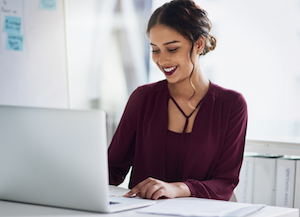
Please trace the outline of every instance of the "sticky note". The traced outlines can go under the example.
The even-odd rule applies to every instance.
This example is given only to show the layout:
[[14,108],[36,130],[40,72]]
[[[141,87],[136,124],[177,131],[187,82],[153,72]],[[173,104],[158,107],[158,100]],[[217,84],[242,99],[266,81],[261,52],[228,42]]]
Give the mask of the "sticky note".
[[56,0],[40,0],[40,9],[47,10],[56,10],[57,7]]
[[21,28],[21,18],[19,17],[5,16],[4,31],[8,33],[19,34],[20,34]]
[[22,51],[23,49],[23,35],[19,35],[7,34],[6,49],[9,50]]

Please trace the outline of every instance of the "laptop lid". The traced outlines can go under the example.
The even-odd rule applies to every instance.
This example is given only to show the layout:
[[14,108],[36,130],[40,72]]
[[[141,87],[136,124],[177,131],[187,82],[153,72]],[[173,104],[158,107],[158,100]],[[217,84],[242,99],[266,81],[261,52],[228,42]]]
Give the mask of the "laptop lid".
[[108,203],[109,205],[107,153],[106,126],[106,117],[103,111],[96,110],[84,111],[53,109],[20,107],[4,106],[0,106],[0,199],[6,200],[84,210],[99,212],[109,212]]

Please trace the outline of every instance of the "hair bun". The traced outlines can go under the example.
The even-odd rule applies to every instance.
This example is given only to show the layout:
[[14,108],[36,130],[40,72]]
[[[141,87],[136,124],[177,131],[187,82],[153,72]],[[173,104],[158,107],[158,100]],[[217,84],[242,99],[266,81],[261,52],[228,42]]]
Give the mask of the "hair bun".
[[190,0],[173,0],[172,2],[166,3],[154,11],[149,20],[147,30],[147,34],[149,37],[150,29],[156,25],[159,24],[165,25],[174,29],[180,33],[194,44],[200,37],[204,37],[206,41],[204,49],[201,55],[204,55],[210,51],[215,49],[217,41],[215,37],[210,34],[210,32],[212,25],[210,21],[207,16],[207,12],[194,3],[196,2]]

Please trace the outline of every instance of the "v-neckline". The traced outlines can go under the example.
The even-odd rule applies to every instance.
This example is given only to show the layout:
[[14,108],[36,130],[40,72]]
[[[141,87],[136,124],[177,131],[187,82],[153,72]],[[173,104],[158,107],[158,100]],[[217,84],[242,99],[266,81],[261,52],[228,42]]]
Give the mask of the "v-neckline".
[[[198,103],[194,110],[187,116],[183,111],[174,98],[172,97],[168,88],[168,81],[166,81],[166,85],[168,96],[168,102],[171,99],[174,103],[176,106],[184,116],[186,118],[186,122],[185,123],[184,128],[181,134],[185,134],[190,133],[190,135],[193,131],[195,123],[195,121],[197,118],[199,111],[200,113],[200,108],[203,102],[211,88],[211,83],[209,80],[209,87],[207,91],[200,101]],[[198,108],[199,108],[196,114],[192,128],[190,132],[186,132],[187,127],[188,125],[188,121],[189,119],[194,113],[197,109]],[[169,105],[166,107],[169,108]],[[172,130],[167,129],[170,131]],[[176,131],[171,131],[174,132]],[[177,131],[176,133],[178,133]]]
[[202,101],[201,99],[195,108],[190,114],[191,115],[186,115],[184,112],[173,97],[171,95],[169,96],[170,98],[174,103],[181,113],[187,118],[191,117],[192,115],[197,109],[200,105]]

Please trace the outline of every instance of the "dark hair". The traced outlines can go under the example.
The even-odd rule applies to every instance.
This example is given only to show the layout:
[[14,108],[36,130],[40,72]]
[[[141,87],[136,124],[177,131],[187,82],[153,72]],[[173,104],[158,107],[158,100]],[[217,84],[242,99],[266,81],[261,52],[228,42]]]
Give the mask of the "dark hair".
[[149,38],[151,28],[158,24],[164,25],[170,27],[174,29],[180,33],[192,43],[192,49],[195,42],[202,36],[204,37],[206,42],[202,55],[204,55],[216,47],[216,38],[209,33],[211,28],[211,23],[207,16],[206,11],[202,9],[191,0],[173,0],[172,2],[166,3],[154,11],[149,20],[147,28],[147,34]]

